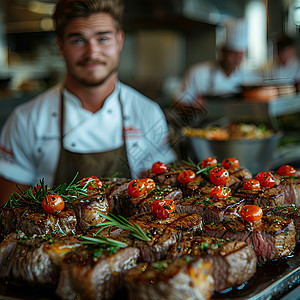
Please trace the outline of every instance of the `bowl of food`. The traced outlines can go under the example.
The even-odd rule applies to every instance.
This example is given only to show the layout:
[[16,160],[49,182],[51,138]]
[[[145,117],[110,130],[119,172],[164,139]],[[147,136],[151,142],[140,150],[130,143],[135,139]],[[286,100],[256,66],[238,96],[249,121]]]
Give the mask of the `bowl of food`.
[[192,128],[186,127],[182,129],[182,134],[187,138],[189,145],[192,158],[193,157],[200,161],[207,157],[212,156],[216,157],[219,162],[226,158],[231,157],[236,157],[242,165],[254,174],[268,169],[272,162],[272,158],[281,137],[282,137],[282,133],[269,128],[265,124],[241,123],[236,122],[223,127],[210,126],[205,128]]

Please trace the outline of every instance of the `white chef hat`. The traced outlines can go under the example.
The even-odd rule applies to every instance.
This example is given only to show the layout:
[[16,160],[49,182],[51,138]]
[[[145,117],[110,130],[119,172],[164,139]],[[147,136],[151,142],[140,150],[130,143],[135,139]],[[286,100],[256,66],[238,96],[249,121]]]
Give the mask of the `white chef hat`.
[[248,30],[246,21],[243,19],[228,19],[225,23],[226,34],[225,47],[226,48],[230,50],[243,52],[247,50],[248,46]]

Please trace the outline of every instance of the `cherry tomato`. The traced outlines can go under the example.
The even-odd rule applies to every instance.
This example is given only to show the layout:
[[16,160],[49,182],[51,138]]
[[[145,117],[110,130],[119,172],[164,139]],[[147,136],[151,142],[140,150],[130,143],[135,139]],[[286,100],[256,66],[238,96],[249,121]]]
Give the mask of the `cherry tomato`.
[[220,186],[216,186],[210,193],[210,196],[216,199],[223,199],[228,198],[231,194],[231,189],[227,187]]
[[87,183],[87,189],[93,190],[94,189],[100,189],[102,186],[102,182],[98,177],[94,176],[90,176],[82,179],[79,184],[82,185],[86,185]]
[[212,183],[216,185],[224,185],[228,183],[229,179],[229,173],[227,169],[220,167],[219,167],[212,169],[210,172],[209,177]]
[[50,214],[58,213],[64,209],[65,205],[65,203],[62,197],[56,194],[50,194],[45,197],[44,198],[42,202],[42,206],[45,211]]
[[140,179],[133,179],[129,184],[127,188],[127,191],[130,196],[136,198],[142,196],[146,191],[146,185],[144,181]]
[[260,187],[260,183],[259,180],[255,179],[248,179],[247,181],[243,183],[243,188],[247,190],[260,189],[261,185]]
[[244,206],[243,206],[240,212],[241,217],[247,222],[253,222],[258,221],[262,218],[263,214],[263,213],[262,209],[258,206],[254,205],[246,205]]
[[264,187],[273,187],[275,185],[276,181],[273,175],[269,172],[261,172],[256,175],[255,179],[259,180],[261,186]]
[[215,158],[211,157],[209,157],[205,158],[200,164],[200,167],[205,167],[203,168],[210,167],[217,165],[217,160]]
[[149,178],[143,178],[145,179],[140,179],[145,183],[146,189],[147,193],[148,192],[156,188],[156,185],[153,179]]
[[192,182],[196,177],[196,175],[194,171],[190,170],[185,170],[181,172],[178,176],[178,180],[179,182],[184,184]]
[[157,174],[161,174],[167,171],[168,169],[168,167],[165,163],[161,162],[157,162],[153,164],[152,167],[152,172],[156,173]]
[[222,165],[224,168],[229,169],[235,169],[239,168],[239,163],[238,159],[234,158],[227,158],[223,160]]
[[175,212],[175,204],[173,200],[164,200],[156,199],[158,200],[154,200],[151,204],[151,214],[158,218],[167,218],[173,216]]
[[296,172],[295,168],[289,165],[285,165],[281,166],[278,170],[278,174],[282,176],[286,176],[290,177],[295,175],[296,173]]

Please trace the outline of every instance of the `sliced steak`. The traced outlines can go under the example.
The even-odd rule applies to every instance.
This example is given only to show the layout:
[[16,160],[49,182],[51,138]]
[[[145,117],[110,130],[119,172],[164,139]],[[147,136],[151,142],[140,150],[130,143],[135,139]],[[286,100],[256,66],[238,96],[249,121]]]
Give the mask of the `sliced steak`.
[[263,263],[268,260],[272,260],[291,255],[292,254],[296,243],[295,240],[295,228],[293,220],[289,219],[285,219],[279,216],[264,216],[254,229],[250,223],[245,222],[243,219],[238,219],[238,218],[225,221],[219,224],[206,224],[203,229],[203,234],[220,238],[227,239],[234,241],[244,241],[253,246],[255,252],[258,259],[259,263]]
[[[131,238],[131,242],[127,240],[125,241],[131,246],[140,249],[140,261],[153,262],[166,258],[165,257],[168,251],[183,235],[187,234],[191,236],[200,234],[203,226],[201,217],[195,214],[179,213],[167,219],[159,219],[148,213],[142,213],[128,219],[129,222],[139,225],[144,232],[148,234],[150,238],[149,242]],[[111,231],[111,235],[114,239],[118,239],[124,242],[124,235],[122,234],[118,236],[114,231]],[[129,232],[126,233],[130,236]],[[106,231],[110,233],[110,230]]]
[[15,283],[25,283],[33,286],[44,285],[55,286],[57,285],[62,257],[68,253],[73,249],[79,247],[80,243],[75,239],[71,237],[55,238],[50,238],[42,236],[35,236],[28,237],[23,233],[11,233],[0,245],[0,253],[3,254],[3,259],[0,260],[0,265],[1,269],[0,276],[1,280],[8,280]]
[[192,257],[188,256],[188,257],[178,259],[174,261],[162,261],[151,263],[141,263],[137,266],[129,270],[124,277],[125,286],[127,287],[130,300],[162,300],[160,299],[177,300],[187,299],[196,300],[202,300],[210,299],[214,288],[213,279],[210,271],[211,269],[211,262],[204,262],[201,257]]
[[13,209],[8,207],[3,209],[0,216],[2,231],[6,234],[19,230],[23,231],[26,235],[30,236],[34,234],[41,235],[43,234],[48,235],[53,235],[57,234],[64,235],[75,235],[77,222],[77,219],[73,210],[66,208],[57,214],[48,214],[41,208],[38,212],[29,206],[25,207],[17,207]]
[[212,274],[215,284],[215,291],[221,291],[232,287],[236,287],[247,282],[251,278],[253,277],[256,271],[257,259],[253,248],[245,242],[241,241],[226,241],[222,239],[204,236],[198,236],[191,238],[185,237],[175,244],[169,252],[167,258],[170,259],[174,259],[188,255],[193,256],[201,256],[204,260],[212,263]]
[[56,293],[61,299],[89,299],[93,300],[104,299],[111,299],[114,295],[120,286],[120,279],[123,272],[135,266],[139,256],[139,252],[138,248],[128,247],[120,249],[115,252],[108,249],[101,249],[99,246],[92,249],[83,249],[71,253],[65,256],[63,262]]
[[207,196],[199,196],[197,197],[188,197],[181,199],[175,201],[175,208],[177,212],[196,213],[200,215],[203,219],[204,223],[209,223],[214,222],[218,223],[224,220],[232,218],[237,217],[241,207],[245,204],[245,200],[241,198],[237,198],[233,196],[229,197],[225,199],[215,199],[211,197]]
[[272,207],[280,207],[284,205],[285,203],[285,192],[283,187],[279,185],[271,188],[261,188],[258,190],[247,190],[243,188],[238,189],[234,194],[237,197],[239,197],[246,200],[247,204],[251,204],[259,206],[263,208]]
[[154,200],[159,199],[164,199],[173,200],[178,199],[182,197],[182,193],[180,189],[176,188],[169,187],[165,188],[161,188],[158,185],[156,188],[148,193],[146,193],[140,197],[135,198],[130,196],[126,190],[121,194],[114,196],[115,208],[115,213],[123,216],[127,218],[139,213],[146,212],[151,212],[151,204]]
[[285,205],[287,206],[269,208],[263,210],[264,215],[274,216],[278,216],[282,217],[286,219],[292,219],[294,222],[296,234],[296,242],[299,243],[300,241],[300,208],[299,206],[291,205]]
[[115,208],[115,197],[120,194],[121,194],[126,191],[129,183],[130,183],[131,179],[127,179],[121,178],[117,179],[116,177],[116,179],[103,181],[103,191],[107,197],[109,204],[109,212],[112,213],[116,214],[119,208]]
[[67,202],[66,206],[72,209],[75,213],[77,220],[77,230],[81,231],[85,230],[91,226],[94,226],[104,221],[104,218],[99,215],[99,211],[104,214],[108,214],[109,210],[109,205],[108,200],[105,194],[99,193],[100,194],[95,194],[87,196],[82,196]]

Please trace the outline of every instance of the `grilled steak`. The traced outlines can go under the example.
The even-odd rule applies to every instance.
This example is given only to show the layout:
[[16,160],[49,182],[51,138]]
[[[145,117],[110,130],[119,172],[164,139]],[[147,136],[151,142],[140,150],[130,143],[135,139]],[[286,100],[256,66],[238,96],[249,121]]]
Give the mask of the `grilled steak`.
[[90,227],[90,226],[94,226],[104,221],[104,218],[99,215],[99,212],[106,214],[108,214],[109,210],[109,206],[108,201],[106,195],[100,193],[92,195],[86,197],[82,196],[75,199],[66,203],[66,206],[74,210],[77,220],[77,230],[84,230]]
[[250,223],[245,222],[243,219],[231,219],[218,224],[206,224],[203,229],[203,234],[220,238],[227,239],[234,241],[244,241],[253,246],[255,252],[258,259],[259,263],[263,263],[268,260],[272,260],[286,256],[291,255],[295,246],[295,228],[293,220],[289,219],[284,219],[278,216],[264,216],[255,228],[252,227]]
[[265,209],[263,211],[264,215],[274,216],[278,216],[282,217],[286,219],[292,219],[294,222],[296,234],[296,242],[299,243],[300,241],[300,210],[299,206],[291,205],[288,206],[276,207]]
[[208,261],[212,263],[212,274],[215,284],[215,291],[221,291],[234,286],[238,286],[248,281],[256,272],[257,259],[253,248],[245,242],[239,241],[227,241],[216,238],[201,236],[197,236],[192,238],[185,237],[175,244],[169,252],[167,258],[170,259],[174,259],[188,255],[193,256],[201,256],[205,262]]
[[97,247],[93,249],[82,249],[66,255],[63,261],[58,285],[55,293],[62,299],[89,299],[93,300],[102,299],[111,299],[120,286],[120,278],[123,272],[134,266],[139,256],[139,252],[138,248],[128,247],[120,249],[116,252],[106,249],[100,249]]
[[180,239],[183,235],[188,234],[192,236],[195,235],[200,234],[203,226],[202,219],[199,215],[193,214],[180,213],[176,214],[172,217],[165,219],[159,219],[148,213],[141,213],[143,214],[136,215],[129,219],[130,222],[138,224],[145,232],[149,232],[151,235],[151,239],[149,242],[145,242],[138,240],[134,240],[132,246],[139,248],[141,252],[140,260],[148,262],[154,262],[162,259],[166,256],[167,252],[174,243]]
[[285,192],[283,187],[279,185],[271,188],[261,188],[258,190],[247,190],[243,188],[240,188],[233,194],[237,197],[239,197],[246,200],[247,204],[253,204],[259,206],[263,208],[272,207],[280,207],[285,204]]
[[131,180],[129,179],[116,179],[118,178],[108,181],[103,181],[103,191],[106,196],[107,194],[107,197],[109,205],[109,212],[114,214],[118,213],[119,209],[115,207],[115,196],[116,196],[123,193],[123,192],[127,190],[128,185]]
[[8,207],[4,208],[0,215],[1,229],[4,234],[8,234],[17,230],[22,230],[25,234],[29,236],[34,234],[43,235],[41,234],[50,235],[56,234],[67,235],[74,235],[76,230],[77,219],[73,210],[66,208],[58,214],[48,214],[42,209],[38,211],[35,210],[29,206],[23,207],[18,206],[13,209]]
[[114,196],[115,205],[115,213],[123,216],[127,218],[140,213],[145,212],[149,212],[151,211],[150,207],[152,202],[156,199],[165,199],[172,200],[177,199],[183,197],[180,189],[168,187],[169,188],[160,188],[158,185],[156,188],[148,193],[146,193],[140,197],[135,198],[130,196],[126,190],[121,194]]
[[0,276],[2,280],[25,283],[33,286],[36,285],[50,285],[55,286],[58,281],[60,267],[61,261],[64,255],[73,249],[79,247],[80,243],[75,239],[71,237],[55,238],[48,239],[47,237],[35,235],[29,238],[23,233],[11,233],[0,245],[0,251],[1,255],[0,264],[1,271]]
[[127,272],[124,278],[125,284],[129,292],[129,299],[132,300],[177,300],[188,299],[195,300],[210,299],[212,293],[214,288],[213,279],[210,272],[211,266],[211,262],[204,262],[201,257],[192,257],[188,256],[174,261],[162,261],[151,263],[141,263]]
[[200,196],[196,197],[188,197],[181,199],[175,200],[176,210],[177,212],[196,213],[200,215],[203,219],[204,223],[209,223],[214,222],[218,223],[230,218],[237,217],[240,209],[245,203],[244,199],[241,198],[231,197],[224,199],[215,199],[211,197],[207,196]]

